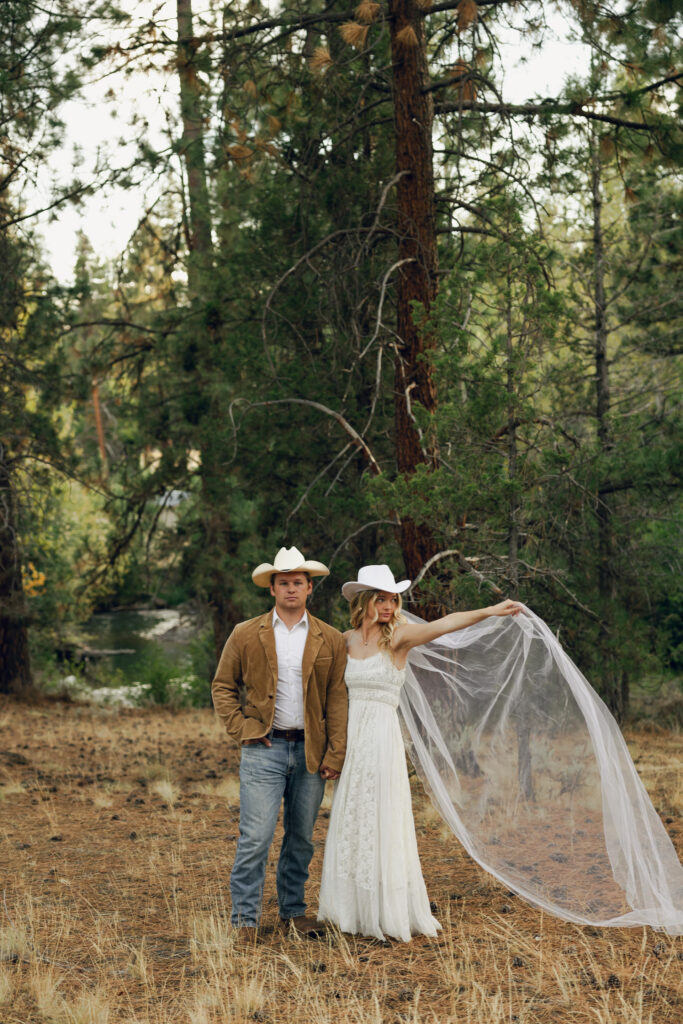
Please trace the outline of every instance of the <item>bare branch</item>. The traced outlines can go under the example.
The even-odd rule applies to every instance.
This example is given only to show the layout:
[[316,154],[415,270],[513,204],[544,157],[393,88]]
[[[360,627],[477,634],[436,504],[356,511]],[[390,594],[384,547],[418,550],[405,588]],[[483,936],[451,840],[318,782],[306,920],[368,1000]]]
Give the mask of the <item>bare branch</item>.
[[[683,78],[683,71],[677,71],[666,77],[648,85],[629,92],[629,96],[641,95],[655,90],[661,86],[673,82],[677,82]],[[609,94],[610,98],[615,98],[621,95],[618,91],[617,93]]]
[[491,438],[491,443],[501,440],[511,429],[515,429],[532,423],[534,424],[548,426],[559,431],[562,436],[578,449],[579,445],[579,440],[568,432],[562,425],[557,423],[550,418],[545,416],[527,418],[517,417],[500,427]]
[[266,328],[266,320],[276,293],[290,276],[295,273],[301,265],[308,262],[312,256],[331,242],[341,236],[356,235],[361,233],[372,234],[376,229],[374,224],[367,228],[356,228],[340,229],[329,234],[299,258],[274,284],[265,302],[261,322],[261,329],[264,351],[274,377],[277,376],[268,346],[268,340]]
[[432,566],[438,561],[447,557],[454,557],[462,574],[469,574],[475,576],[480,585],[484,585],[490,588],[498,596],[503,596],[503,592],[497,585],[487,578],[479,570],[475,569],[470,560],[465,557],[458,549],[448,549],[436,553],[423,565],[408,592],[412,600],[413,590],[421,581]]
[[201,41],[218,40],[227,41],[253,35],[274,28],[284,28],[291,32],[295,32],[312,25],[328,23],[340,23],[354,19],[354,9],[343,12],[323,12],[300,16],[293,19],[287,16],[270,18],[249,25],[224,32],[201,37]]
[[[457,9],[461,4],[462,0],[447,0],[447,2],[433,4],[427,9],[421,12],[423,17],[433,14]],[[477,7],[484,7],[511,6],[517,0],[477,0]]]
[[66,325],[62,331],[61,336],[86,327],[102,326],[127,328],[152,335],[162,335],[168,332],[168,327],[157,328],[153,328],[140,323],[122,318],[100,318],[93,320],[87,320],[74,322]]
[[364,247],[367,248],[374,232],[378,227],[380,215],[385,204],[389,193],[392,187],[398,183],[402,177],[409,173],[405,170],[397,173],[391,179],[385,186],[382,192],[377,208],[373,222],[369,229],[368,236],[365,240]]
[[[543,573],[536,568],[518,558],[519,565],[521,565],[535,576],[545,576],[549,577],[560,586],[563,591],[568,595],[575,606],[585,614],[597,622],[604,624],[597,613],[582,603],[563,581],[560,574],[551,570],[547,570]],[[605,627],[608,633],[607,627]]]
[[396,520],[383,519],[371,521],[362,525],[347,536],[337,547],[328,561],[328,566],[330,569],[338,554],[352,539],[365,530],[373,526],[387,524],[395,527],[400,525],[400,520],[397,514]]
[[531,103],[525,104],[488,103],[472,101],[458,101],[435,104],[435,114],[456,113],[467,111],[482,113],[496,113],[508,116],[531,117],[553,115],[567,115],[597,121],[635,130],[653,132],[659,125],[645,122],[630,121],[613,115],[602,114],[585,109],[581,104],[575,102],[559,103],[554,101],[538,104]]
[[341,414],[320,403],[308,399],[286,398],[250,404],[248,408],[253,408],[261,406],[270,407],[282,404],[298,404],[310,407],[322,412],[335,420],[346,432],[352,438],[353,442],[364,454],[372,471],[377,475],[381,475],[382,471],[373,453],[363,438]]
[[326,463],[310,482],[304,491],[294,507],[288,514],[285,523],[285,532],[287,531],[291,520],[301,507],[315,485],[332,467],[352,446],[349,441],[341,450],[336,453],[330,461]]
[[402,259],[397,261],[389,268],[384,276],[381,287],[380,298],[378,305],[375,329],[371,338],[363,350],[358,357],[359,361],[362,360],[375,341],[382,325],[382,313],[388,284],[388,280],[392,273],[404,264],[415,262],[414,257]]

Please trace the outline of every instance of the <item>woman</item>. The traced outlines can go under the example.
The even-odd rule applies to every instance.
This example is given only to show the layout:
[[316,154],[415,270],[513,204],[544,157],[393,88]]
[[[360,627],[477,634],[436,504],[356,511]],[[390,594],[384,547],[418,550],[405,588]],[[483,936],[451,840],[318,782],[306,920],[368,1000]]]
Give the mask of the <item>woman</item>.
[[407,941],[413,934],[435,935],[439,925],[431,914],[418,857],[402,739],[395,708],[399,705],[409,753],[432,801],[463,848],[504,886],[536,907],[573,923],[603,927],[651,927],[675,935],[683,935],[683,869],[670,839],[639,778],[617,723],[546,624],[529,609],[511,600],[476,611],[451,614],[430,624],[401,614],[401,595],[410,581],[396,582],[387,566],[365,566],[341,591],[351,603],[352,629],[346,633],[349,718],[346,758],[333,804],[323,867],[319,916],[346,931],[381,937],[385,934]]
[[345,633],[348,655],[346,681],[349,692],[349,715],[346,758],[334,798],[325,850],[318,918],[336,923],[343,931],[383,938],[387,935],[407,942],[415,934],[435,935],[440,927],[431,910],[419,862],[404,749],[397,711],[408,653],[413,648],[493,616],[517,615],[523,607],[510,599],[492,607],[448,615],[431,623],[409,624],[401,613],[401,594],[411,585],[408,579],[397,583],[388,565],[363,566],[356,581],[346,583],[341,591],[351,604],[351,629]]

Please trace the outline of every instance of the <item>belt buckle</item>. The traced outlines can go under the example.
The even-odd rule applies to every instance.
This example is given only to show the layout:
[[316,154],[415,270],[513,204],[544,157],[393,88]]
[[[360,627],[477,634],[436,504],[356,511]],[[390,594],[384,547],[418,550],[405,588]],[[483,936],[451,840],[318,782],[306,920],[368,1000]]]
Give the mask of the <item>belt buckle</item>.
[[288,742],[296,742],[303,738],[304,732],[302,729],[291,728],[289,729],[274,729],[272,733]]

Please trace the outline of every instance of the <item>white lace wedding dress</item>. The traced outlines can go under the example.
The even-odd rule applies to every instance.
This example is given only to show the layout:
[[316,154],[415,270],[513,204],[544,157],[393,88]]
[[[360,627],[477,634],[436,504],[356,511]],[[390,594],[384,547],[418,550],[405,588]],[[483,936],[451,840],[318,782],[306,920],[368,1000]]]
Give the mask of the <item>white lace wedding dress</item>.
[[382,652],[363,660],[348,658],[345,678],[349,694],[349,711],[347,751],[341,776],[336,787],[325,848],[318,918],[337,924],[342,931],[383,938],[387,935],[407,942],[414,934],[436,935],[440,925],[432,915],[418,855],[404,745],[397,712],[406,669],[396,669],[388,655]]

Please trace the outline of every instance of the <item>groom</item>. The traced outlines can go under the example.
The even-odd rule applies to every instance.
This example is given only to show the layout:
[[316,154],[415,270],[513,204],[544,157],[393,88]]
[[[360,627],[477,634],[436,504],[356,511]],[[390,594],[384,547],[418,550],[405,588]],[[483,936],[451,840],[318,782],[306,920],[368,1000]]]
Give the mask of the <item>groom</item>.
[[281,804],[284,800],[284,836],[277,867],[277,888],[280,919],[304,935],[320,934],[320,924],[305,915],[304,888],[313,851],[312,833],[327,779],[337,779],[343,763],[346,743],[347,695],[344,677],[347,650],[341,633],[306,612],[306,602],[312,590],[311,577],[329,575],[329,570],[319,562],[306,560],[295,547],[279,550],[273,564],[260,564],[251,575],[257,585],[269,589],[276,606],[267,613],[237,625],[226,642],[212,685],[214,707],[230,736],[241,744],[240,781],[240,833],[231,878],[232,922],[244,940],[256,940],[267,860]]

